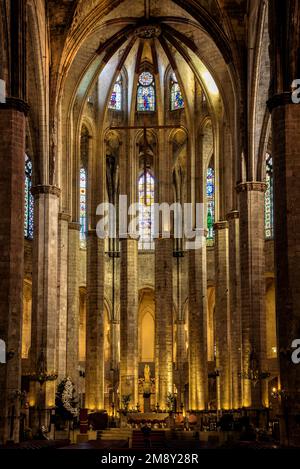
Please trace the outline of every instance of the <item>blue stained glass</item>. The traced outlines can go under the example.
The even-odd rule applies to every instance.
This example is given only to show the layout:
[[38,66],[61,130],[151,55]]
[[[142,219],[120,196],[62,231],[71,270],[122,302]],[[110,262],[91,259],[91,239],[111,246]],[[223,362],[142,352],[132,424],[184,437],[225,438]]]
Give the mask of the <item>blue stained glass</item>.
[[155,94],[154,87],[152,86],[143,87],[145,86],[139,86],[138,90],[137,101],[137,110],[140,111],[155,111]]
[[144,210],[140,211],[139,222],[139,232],[140,236],[139,243],[139,249],[154,249],[153,231],[154,223],[154,210],[152,209],[154,202],[154,178],[148,170],[145,175],[144,173],[139,179],[138,186],[138,190],[139,204],[141,204]]
[[268,152],[266,155],[266,181],[267,187],[265,195],[265,235],[266,239],[272,239],[274,235],[274,193],[273,195],[274,190],[273,185],[274,187],[273,180],[273,164],[272,157]]
[[207,246],[214,246],[214,227],[213,229],[215,214],[215,177],[214,170],[211,166],[207,170],[206,186],[207,202],[207,228],[208,232],[207,239]]
[[80,171],[80,238],[81,242],[85,242],[86,238],[87,218],[86,213],[87,198],[86,194],[87,188],[87,177],[85,168],[81,168]]
[[122,86],[120,77],[118,77],[113,89],[109,104],[108,108],[116,110],[121,110],[122,108]]
[[31,193],[32,183],[32,163],[30,158],[25,154],[25,184],[24,207],[24,237],[28,239],[33,239],[34,227],[34,198]]
[[154,80],[153,75],[149,72],[143,72],[139,77],[139,83],[137,91],[137,111],[155,111],[155,95]]
[[180,87],[177,81],[176,75],[173,72],[171,79],[171,110],[176,110],[185,108],[184,107],[184,100],[181,91]]

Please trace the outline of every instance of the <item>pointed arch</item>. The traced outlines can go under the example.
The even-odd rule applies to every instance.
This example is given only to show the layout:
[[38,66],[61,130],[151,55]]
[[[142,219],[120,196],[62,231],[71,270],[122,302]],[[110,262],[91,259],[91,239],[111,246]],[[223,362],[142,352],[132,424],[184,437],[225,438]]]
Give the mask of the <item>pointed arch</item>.
[[140,175],[138,182],[138,201],[141,207],[139,217],[139,232],[140,236],[139,243],[139,249],[143,250],[147,250],[154,249],[154,212],[153,208],[155,192],[155,181],[151,172],[148,168],[144,173]]

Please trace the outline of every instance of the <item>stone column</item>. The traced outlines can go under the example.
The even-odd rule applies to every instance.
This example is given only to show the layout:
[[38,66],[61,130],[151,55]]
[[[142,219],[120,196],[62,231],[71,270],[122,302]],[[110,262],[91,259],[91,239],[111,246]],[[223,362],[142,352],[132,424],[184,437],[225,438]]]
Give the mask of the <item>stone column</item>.
[[241,337],[241,309],[240,286],[240,253],[239,236],[239,211],[232,211],[227,216],[229,231],[229,281],[230,303],[230,327],[231,331],[230,335],[231,339],[231,375],[232,397],[232,409],[240,409],[242,405],[242,381],[240,377],[242,360]]
[[[120,172],[120,195],[127,195],[127,202],[126,213],[120,213],[122,220],[119,219],[120,243],[120,371],[119,375],[120,385],[120,401],[124,395],[130,395],[130,406],[135,406],[138,401],[138,308],[139,304],[138,297],[138,241],[132,233],[128,233],[128,228],[132,219],[127,210],[130,205],[137,202],[137,161],[136,146],[132,135],[123,132],[119,158]],[[127,227],[121,225],[126,219]]]
[[119,349],[120,337],[120,322],[116,319],[111,319],[110,330],[111,349],[110,347],[111,355],[111,365],[112,383],[113,393],[112,397],[112,401],[116,407],[117,402],[116,398],[118,398],[116,394],[118,382],[119,373],[120,353]]
[[[0,444],[10,440],[18,441],[19,435],[19,413],[20,407],[19,400],[15,398],[16,391],[21,391],[21,334],[23,295],[23,269],[24,247],[24,166],[25,144],[25,104],[16,100],[7,100],[6,104],[0,105],[0,160],[1,164],[0,179],[0,204],[1,208],[0,227],[0,312],[0,339],[5,340],[7,356],[7,364],[0,364]],[[14,422],[12,426],[9,419],[15,415]]]
[[120,285],[120,398],[125,395],[131,395],[130,405],[135,406],[138,401],[138,306],[138,241],[135,239],[122,239],[120,243],[121,254],[120,267],[120,274],[121,278]]
[[300,117],[300,105],[292,104],[290,94],[277,95],[268,103],[272,114],[272,153],[274,168],[275,218],[275,252],[276,286],[277,339],[278,343],[280,374],[280,385],[285,394],[286,398],[282,400],[281,438],[283,443],[298,445],[300,440],[300,428],[297,422],[300,412],[300,365],[292,361],[292,344],[295,339],[300,339],[300,178],[300,143],[299,139]]
[[208,392],[207,346],[207,288],[206,271],[207,267],[206,258],[206,240],[205,236],[201,236],[198,248],[194,250],[189,251],[189,342],[189,408],[192,410],[203,410],[207,408]]
[[[193,410],[203,410],[207,408],[208,404],[208,369],[207,364],[208,360],[207,351],[207,260],[206,233],[204,229],[201,230],[197,229],[195,238],[191,248],[188,252],[188,296],[189,300],[188,307],[188,315],[189,369],[189,408]],[[194,142],[196,154],[192,152],[193,146],[189,140],[189,149],[187,161],[187,174],[188,202],[192,204],[194,217],[193,218],[193,226],[200,223],[203,229],[206,225],[205,221],[204,198],[206,180],[203,176],[204,172],[203,167],[203,134],[199,134]],[[201,214],[199,214],[200,219],[196,220],[197,213],[196,204],[202,204]]]
[[[173,258],[174,240],[172,236],[168,238],[163,238],[163,233],[172,231],[168,220],[155,220],[159,225],[155,228],[159,235],[155,242],[155,309],[156,313],[155,332],[155,351],[156,355],[155,366],[156,392],[157,402],[161,408],[166,409],[167,394],[174,392],[173,385],[173,324],[174,320],[173,315]],[[173,200],[172,157],[172,148],[168,144],[165,131],[159,131],[159,152],[156,164],[156,170],[155,201],[159,204],[171,204]]]
[[[39,185],[32,188],[32,192],[35,198],[34,214],[35,222],[35,229],[33,245],[33,287],[32,312],[31,363],[36,374],[43,373],[48,376],[57,373],[57,353],[56,344],[57,324],[59,316],[57,296],[58,248],[58,222],[60,189],[54,186],[44,185]],[[35,399],[35,407],[39,407],[42,411],[39,417],[40,423],[47,423],[46,409],[53,407],[55,402],[56,381],[50,380],[41,385],[33,381],[31,388],[31,399]]]
[[97,237],[96,230],[89,230],[87,241],[87,318],[86,333],[87,337],[86,348],[86,407],[91,410],[104,409],[104,240]]
[[[168,393],[173,393],[173,297],[172,272],[173,250],[173,239],[167,239],[159,238],[155,240],[155,300],[156,318],[155,327],[156,349],[156,379],[157,401],[161,409],[166,409],[166,401]],[[165,202],[162,198],[161,202]]]
[[177,353],[176,360],[178,377],[177,382],[177,411],[180,411],[181,405],[182,403],[184,406],[184,387],[185,381],[184,383],[185,374],[186,356],[185,332],[185,324],[184,319],[181,318],[177,320]]
[[70,219],[70,215],[66,213],[59,213],[58,230],[58,316],[59,314],[57,325],[57,362],[58,384],[66,377],[66,365],[67,343],[67,308],[68,286],[68,227]]
[[67,374],[72,380],[75,386],[76,391],[78,391],[78,386],[79,374],[78,370],[79,358],[79,282],[80,260],[80,223],[71,222],[69,223],[68,252],[68,301],[67,324],[67,355],[66,366]]
[[220,409],[226,410],[231,408],[231,371],[230,340],[231,335],[230,322],[229,284],[229,259],[228,236],[228,225],[227,221],[220,221],[214,225],[215,233],[215,282],[216,286],[215,315],[216,347],[216,367],[219,373],[218,382],[218,404]]
[[[241,286],[241,314],[242,336],[242,369],[243,407],[262,408],[266,402],[266,395],[267,379],[263,380],[261,374],[266,372],[266,327],[265,304],[265,268],[264,247],[265,243],[264,228],[264,197],[266,185],[260,182],[246,182],[238,185],[240,221],[240,264]],[[247,378],[253,370],[259,377],[257,383]]]

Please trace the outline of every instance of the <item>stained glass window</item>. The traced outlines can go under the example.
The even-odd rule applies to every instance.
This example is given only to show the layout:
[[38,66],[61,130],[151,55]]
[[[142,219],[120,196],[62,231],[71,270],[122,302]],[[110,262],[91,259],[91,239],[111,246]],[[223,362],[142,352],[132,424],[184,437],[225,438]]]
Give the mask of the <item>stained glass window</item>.
[[154,225],[154,212],[153,208],[154,200],[154,178],[148,170],[146,173],[141,175],[139,179],[138,185],[138,189],[139,205],[140,203],[143,209],[140,210],[139,219],[139,233],[140,237],[139,242],[139,249],[147,250],[148,249],[154,249],[153,231]]
[[143,72],[139,77],[139,81],[137,93],[137,111],[155,111],[155,98],[154,79],[153,75],[149,72]]
[[185,108],[184,107],[184,100],[182,95],[181,90],[179,85],[175,74],[173,73],[171,77],[171,111],[181,109]]
[[114,86],[108,107],[111,109],[117,110],[121,110],[122,108],[122,86],[121,79],[120,75],[119,75]]
[[266,181],[267,187],[265,195],[265,235],[266,239],[273,239],[274,210],[273,203],[274,203],[273,198],[273,164],[272,157],[268,152],[266,155]]
[[82,167],[80,170],[80,237],[81,245],[85,244],[86,237],[87,221],[87,215],[86,211],[87,205],[87,176],[85,168]]
[[25,154],[25,188],[24,211],[24,236],[29,239],[33,239],[34,223],[34,198],[31,193],[32,181],[32,163],[30,158]]
[[215,177],[214,170],[210,165],[207,170],[206,194],[207,196],[207,228],[208,232],[207,237],[207,246],[214,246],[214,229],[213,229],[215,214]]

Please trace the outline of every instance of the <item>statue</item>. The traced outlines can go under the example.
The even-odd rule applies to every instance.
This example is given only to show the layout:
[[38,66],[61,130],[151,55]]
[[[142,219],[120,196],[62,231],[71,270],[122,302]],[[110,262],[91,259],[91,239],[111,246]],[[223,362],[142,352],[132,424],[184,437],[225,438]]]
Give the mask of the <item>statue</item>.
[[144,368],[144,375],[145,383],[150,383],[150,368],[148,364],[146,364]]

